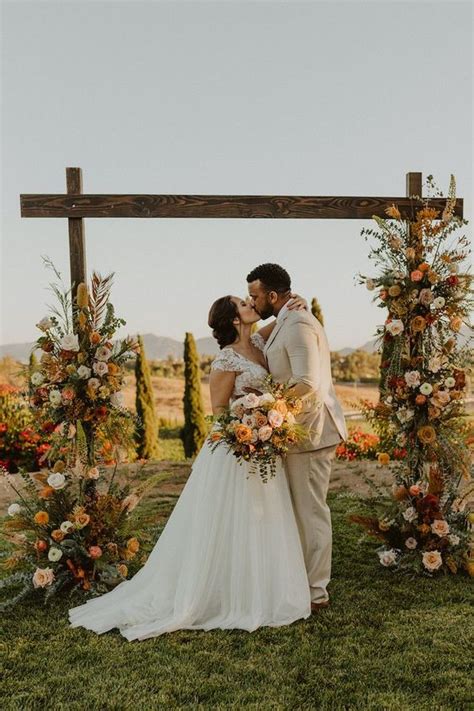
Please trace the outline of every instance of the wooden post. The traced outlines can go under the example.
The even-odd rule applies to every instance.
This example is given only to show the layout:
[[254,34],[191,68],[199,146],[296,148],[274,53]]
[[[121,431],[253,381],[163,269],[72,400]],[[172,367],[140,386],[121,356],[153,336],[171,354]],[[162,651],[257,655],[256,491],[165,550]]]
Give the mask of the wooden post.
[[[87,285],[87,273],[86,260],[85,239],[83,219],[74,217],[68,217],[69,239],[70,263],[71,296],[74,316],[74,307],[78,284],[84,281]],[[78,195],[82,194],[82,170],[78,167],[66,167],[67,195]],[[73,317],[73,328],[76,332],[76,325]]]

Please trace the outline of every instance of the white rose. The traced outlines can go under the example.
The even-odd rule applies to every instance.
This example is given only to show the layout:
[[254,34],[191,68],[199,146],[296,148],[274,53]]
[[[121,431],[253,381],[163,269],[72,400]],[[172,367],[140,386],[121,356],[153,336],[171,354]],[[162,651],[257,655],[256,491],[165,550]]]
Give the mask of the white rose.
[[434,356],[428,360],[428,368],[431,372],[436,373],[441,369],[441,358],[438,356]]
[[442,519],[434,521],[431,525],[431,529],[433,533],[440,537],[444,537],[450,532],[450,528],[448,522]]
[[63,489],[66,485],[66,478],[61,472],[51,473],[47,480],[48,484],[55,490],[59,490]]
[[111,405],[118,408],[122,407],[124,403],[124,396],[122,392],[121,391],[117,391],[111,395],[110,400]]
[[88,380],[88,387],[95,389],[99,387],[100,386],[100,382],[97,378],[93,377]]
[[432,551],[428,551],[423,553],[422,558],[423,564],[427,570],[432,571],[436,570],[442,566],[442,557],[440,552],[436,550]]
[[105,346],[100,346],[96,351],[96,358],[101,361],[106,361],[111,357],[112,353],[111,349]]
[[404,377],[406,382],[408,386],[414,388],[414,387],[418,387],[420,384],[420,375],[419,371],[413,370],[415,371],[409,371],[404,374]]
[[408,408],[402,408],[397,412],[397,417],[402,424],[403,424],[413,419],[414,413],[414,411]]
[[393,273],[394,278],[399,279],[403,279],[405,275],[403,271],[399,270],[395,270]]
[[74,528],[74,524],[71,521],[67,520],[62,522],[60,526],[60,530],[64,533],[67,534]]
[[21,506],[16,503],[12,503],[8,508],[8,515],[13,516],[15,516],[21,512]]
[[426,396],[430,395],[433,390],[433,388],[430,383],[426,382],[424,382],[419,388],[421,393]]
[[49,396],[49,400],[53,406],[57,406],[62,403],[61,402],[62,400],[60,391],[56,389],[50,391]]
[[412,550],[416,548],[418,544],[416,539],[412,537],[410,537],[405,540],[405,545],[408,549]]
[[268,420],[270,424],[272,427],[277,428],[281,426],[284,420],[284,418],[282,414],[276,410],[271,409],[268,413]]
[[77,334],[67,334],[61,338],[60,343],[62,349],[69,351],[79,351],[79,343]]
[[268,425],[266,425],[258,429],[258,437],[262,442],[266,441],[271,438],[272,434],[272,427]]
[[365,282],[366,287],[369,291],[373,291],[375,287],[375,284],[373,279],[369,278],[367,278]]
[[46,331],[53,326],[53,324],[52,320],[48,317],[43,317],[36,325],[40,330],[45,331]]
[[445,387],[451,388],[455,386],[455,380],[454,378],[450,376],[451,377],[446,378],[444,382],[444,384],[447,386]]
[[240,397],[233,401],[231,405],[231,410],[234,410],[241,406],[243,407],[244,399],[244,397]]
[[388,549],[390,550],[385,550],[378,553],[379,558],[380,562],[383,566],[387,567],[391,566],[395,564],[397,555],[395,549]]
[[100,376],[104,375],[109,372],[108,371],[108,367],[106,362],[102,361],[94,361],[93,366],[93,370],[96,374]]
[[33,385],[37,386],[41,385],[44,381],[44,377],[42,373],[38,371],[37,371],[33,373],[31,377],[31,381]]
[[445,298],[440,296],[441,297],[437,297],[434,299],[432,304],[435,309],[440,309],[444,307],[445,303]]
[[32,577],[33,584],[35,588],[42,587],[46,587],[52,584],[54,577],[54,571],[50,568],[37,568],[35,572]]
[[386,330],[393,336],[397,336],[401,334],[404,330],[404,326],[403,322],[399,319],[395,319],[386,325]]
[[408,507],[402,514],[405,520],[409,522],[411,522],[418,518],[418,513],[414,507]]
[[244,424],[252,429],[255,428],[256,424],[255,419],[253,415],[245,415],[242,419],[243,424]]
[[458,545],[460,541],[460,537],[455,534],[450,534],[448,537],[448,539],[451,545],[456,546]]
[[59,561],[63,554],[61,549],[57,547],[51,547],[48,552],[48,558],[51,562],[55,562]]
[[91,369],[85,365],[81,365],[77,370],[77,373],[80,379],[87,379],[90,377],[91,373]]
[[248,393],[243,399],[243,406],[247,409],[252,409],[258,407],[260,404],[260,397],[253,393]]

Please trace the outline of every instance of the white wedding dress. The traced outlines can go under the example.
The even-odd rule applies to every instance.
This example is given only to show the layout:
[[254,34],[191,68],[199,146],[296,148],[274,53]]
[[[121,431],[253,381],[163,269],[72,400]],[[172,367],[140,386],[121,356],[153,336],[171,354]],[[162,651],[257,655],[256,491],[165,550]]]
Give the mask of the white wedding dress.
[[[263,483],[258,473],[250,474],[247,462],[242,464],[221,444],[213,453],[207,440],[195,460],[189,477],[161,534],[143,567],[129,580],[124,581],[111,591],[68,611],[71,627],[81,626],[100,634],[116,627],[127,640],[141,640],[179,629],[242,629],[250,632],[261,626],[282,626],[311,615],[310,592],[302,549],[283,463],[278,460],[276,476]],[[214,360],[211,368],[238,372],[232,399],[240,397],[246,387],[258,388],[268,371],[226,346]],[[262,349],[264,340],[256,333],[252,341]]]

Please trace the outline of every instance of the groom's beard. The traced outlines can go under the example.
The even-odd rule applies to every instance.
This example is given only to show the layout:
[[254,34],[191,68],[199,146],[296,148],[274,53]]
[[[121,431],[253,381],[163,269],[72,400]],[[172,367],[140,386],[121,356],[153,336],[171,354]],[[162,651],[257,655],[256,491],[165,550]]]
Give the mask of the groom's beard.
[[264,309],[259,311],[255,310],[260,316],[262,320],[265,320],[269,318],[274,315],[273,308],[270,304]]

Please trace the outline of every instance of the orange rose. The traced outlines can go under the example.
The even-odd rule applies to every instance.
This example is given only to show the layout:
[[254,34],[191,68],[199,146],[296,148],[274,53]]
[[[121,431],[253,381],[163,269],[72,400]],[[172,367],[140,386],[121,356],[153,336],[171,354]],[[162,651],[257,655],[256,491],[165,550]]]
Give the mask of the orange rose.
[[433,427],[429,425],[426,425],[418,428],[417,433],[418,439],[424,444],[433,444],[436,440],[436,433]]
[[429,271],[427,275],[428,279],[431,284],[434,284],[438,282],[439,280],[439,276],[436,272],[432,271]]
[[274,409],[282,415],[284,416],[287,414],[288,410],[287,406],[284,400],[277,400],[273,405],[273,409]]
[[426,395],[420,394],[416,396],[415,401],[417,405],[422,405],[426,403],[427,399]]
[[382,452],[378,454],[378,463],[381,465],[386,465],[390,462],[390,457],[388,453]]
[[115,375],[120,369],[115,363],[111,362],[109,363],[108,364],[108,371],[110,374]]
[[411,330],[414,332],[423,332],[426,328],[427,323],[426,322],[425,318],[421,316],[416,316],[411,320],[410,324]]
[[459,316],[453,316],[450,321],[450,329],[456,332],[459,332],[462,326],[463,321],[462,320]]
[[93,345],[98,344],[101,340],[101,335],[97,332],[95,331],[91,333],[90,340]]
[[221,432],[217,431],[216,432],[212,432],[210,436],[211,441],[214,442],[219,441],[223,436]]
[[40,525],[46,525],[49,521],[49,514],[45,511],[40,511],[35,514],[34,519],[35,522]]
[[423,272],[422,272],[419,270],[416,270],[412,271],[410,276],[412,281],[417,282],[421,281],[423,278]]
[[128,569],[126,565],[125,564],[121,564],[117,566],[117,569],[119,573],[122,577],[126,578],[128,574]]
[[430,266],[428,263],[424,262],[418,265],[418,270],[422,272],[424,272],[429,271],[430,267]]
[[51,532],[51,536],[55,542],[60,542],[64,539],[65,535],[60,529],[56,529]]
[[80,513],[75,516],[75,521],[77,529],[78,528],[83,528],[88,525],[90,521],[90,517],[88,514],[84,513]]
[[127,550],[132,553],[137,553],[140,547],[140,546],[139,542],[137,538],[130,538],[127,542]]
[[241,424],[235,428],[235,433],[236,437],[239,442],[247,442],[251,440],[252,436],[252,432],[250,428],[245,425]]

